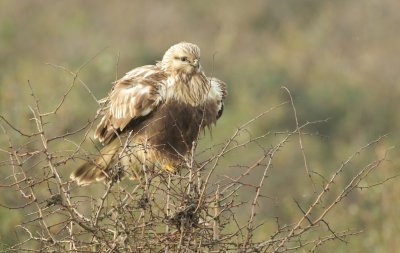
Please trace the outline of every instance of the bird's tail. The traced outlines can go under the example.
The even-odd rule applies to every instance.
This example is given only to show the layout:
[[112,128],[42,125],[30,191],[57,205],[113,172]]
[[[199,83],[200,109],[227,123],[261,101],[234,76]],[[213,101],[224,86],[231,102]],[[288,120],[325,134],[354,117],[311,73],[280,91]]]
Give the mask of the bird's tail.
[[92,161],[87,162],[73,172],[70,176],[71,179],[76,181],[78,185],[86,185],[91,183],[95,181],[99,181],[104,179],[109,176],[107,174],[108,169],[112,163],[120,147],[120,142],[116,139],[101,149],[99,157]]

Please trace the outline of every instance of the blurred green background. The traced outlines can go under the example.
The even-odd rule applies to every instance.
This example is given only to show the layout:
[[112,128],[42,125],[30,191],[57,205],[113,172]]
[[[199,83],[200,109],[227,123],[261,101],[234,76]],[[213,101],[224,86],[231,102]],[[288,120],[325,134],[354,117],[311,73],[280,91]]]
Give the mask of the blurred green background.
[[[399,145],[400,113],[400,2],[395,0],[342,0],[210,1],[56,1],[52,0],[32,1],[1,0],[0,5],[0,114],[24,131],[34,131],[28,105],[34,105],[28,83],[28,79],[40,100],[41,108],[45,111],[53,110],[72,82],[72,75],[46,63],[64,66],[73,71],[96,55],[80,72],[79,76],[99,99],[104,97],[110,89],[112,82],[134,67],[153,63],[161,58],[165,50],[176,42],[185,41],[196,43],[202,49],[202,65],[207,74],[224,80],[230,87],[223,117],[213,131],[213,137],[204,137],[202,146],[217,144],[231,135],[237,127],[261,112],[288,99],[281,86],[288,86],[293,96],[301,122],[330,118],[327,123],[313,125],[308,131],[324,136],[306,138],[305,149],[312,169],[328,176],[357,148],[384,134],[389,134],[385,142],[367,153],[362,162],[381,156],[387,146]],[[338,229],[355,228],[364,230],[364,234],[349,239],[349,244],[337,242],[328,252],[396,252],[400,245],[400,188],[398,178],[366,191],[360,191],[348,198],[329,219]],[[291,199],[305,197],[310,189],[303,189],[308,183],[298,146],[293,139],[285,148],[286,152],[277,160],[278,168],[267,183],[265,194],[277,200],[261,206],[260,217],[296,217],[300,215]],[[46,127],[53,136],[77,129],[95,115],[97,104],[84,87],[78,83],[66,100],[60,111]],[[253,133],[260,133],[270,130],[293,130],[294,121],[291,109],[287,108],[273,113],[252,126]],[[10,233],[22,218],[18,211],[0,208],[0,241],[9,243],[14,240]],[[371,184],[399,173],[399,152],[396,148],[391,151],[389,160],[370,180]],[[250,152],[240,152],[230,164],[240,161],[244,164],[254,158]],[[1,189],[0,203],[14,204],[10,192]],[[7,147],[6,137],[2,135],[0,139],[1,148]],[[217,173],[227,173],[231,169],[227,166]],[[3,178],[10,173],[2,167]],[[70,171],[76,164],[69,167],[65,175]],[[286,162],[284,166],[279,166],[282,161]]]

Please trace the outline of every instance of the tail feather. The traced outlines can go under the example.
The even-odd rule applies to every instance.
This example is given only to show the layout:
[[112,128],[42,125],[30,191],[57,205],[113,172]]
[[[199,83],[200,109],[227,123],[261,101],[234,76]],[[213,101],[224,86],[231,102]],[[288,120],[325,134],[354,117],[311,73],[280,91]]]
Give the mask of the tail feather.
[[71,179],[76,181],[78,185],[86,185],[91,183],[95,181],[99,181],[105,179],[107,175],[107,171],[119,149],[119,142],[115,141],[109,144],[102,149],[98,158],[97,157],[94,161],[88,162],[84,164],[73,172],[70,177]]

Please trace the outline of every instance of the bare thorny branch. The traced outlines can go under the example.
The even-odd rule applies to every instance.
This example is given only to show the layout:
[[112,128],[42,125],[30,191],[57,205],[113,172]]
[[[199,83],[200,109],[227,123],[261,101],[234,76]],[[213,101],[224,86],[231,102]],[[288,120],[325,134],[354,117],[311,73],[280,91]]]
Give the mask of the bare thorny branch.
[[[75,73],[62,66],[52,65],[72,75],[74,80],[51,112],[42,112],[39,101],[31,87],[34,104],[30,108],[35,129],[33,133],[23,132],[1,115],[0,127],[4,135],[8,137],[8,146],[0,149],[8,158],[0,163],[1,170],[9,172],[7,176],[1,179],[0,189],[7,189],[20,204],[15,206],[0,202],[1,208],[20,211],[24,218],[16,229],[19,239],[15,243],[4,248],[1,252],[231,252],[283,252],[301,250],[313,252],[328,242],[336,241],[341,243],[362,232],[354,230],[335,231],[335,224],[326,217],[337,208],[346,196],[357,189],[366,189],[383,183],[396,177],[389,178],[367,187],[360,184],[386,160],[386,155],[358,168],[354,168],[352,163],[360,153],[364,152],[383,140],[383,136],[367,144],[346,159],[328,179],[309,168],[303,138],[308,137],[307,128],[312,125],[326,123],[326,120],[300,123],[293,98],[289,90],[284,88],[289,96],[289,100],[262,112],[239,127],[223,144],[202,152],[203,162],[195,161],[196,155],[194,148],[187,158],[186,165],[176,174],[161,173],[148,170],[144,164],[145,182],[119,181],[113,180],[86,188],[78,187],[70,182],[68,176],[74,160],[85,159],[87,153],[83,149],[97,116],[73,132],[51,137],[44,126],[61,107],[68,106],[66,99],[77,81],[86,87],[90,96],[97,100],[93,93],[79,77],[79,73],[87,62]],[[261,221],[257,218],[264,200],[263,191],[272,175],[277,154],[284,150],[287,143],[296,137],[307,175],[312,183],[312,195],[306,204],[294,199],[299,215],[294,223],[282,225],[276,218],[277,229],[270,234],[263,236],[264,240],[255,239],[260,227],[267,221],[275,221],[275,217],[266,217]],[[267,131],[256,137],[243,138],[253,125],[275,111],[288,106],[294,112],[295,128],[289,131],[275,132]],[[250,148],[258,148],[262,151],[259,157],[232,175],[222,175],[227,156],[240,152],[251,152]],[[74,143],[75,149],[68,152],[59,153],[52,150],[51,143]],[[26,140],[26,144],[15,145],[12,140],[15,135]],[[255,193],[246,202],[240,197],[249,190]],[[344,176],[344,171],[350,169],[354,172],[348,181]],[[79,136],[81,140],[77,144],[67,138]],[[319,174],[322,178],[312,178],[311,173]],[[341,189],[338,180],[346,182]],[[261,174],[259,178],[251,177],[256,173]],[[318,189],[316,182],[321,183],[322,187]]]

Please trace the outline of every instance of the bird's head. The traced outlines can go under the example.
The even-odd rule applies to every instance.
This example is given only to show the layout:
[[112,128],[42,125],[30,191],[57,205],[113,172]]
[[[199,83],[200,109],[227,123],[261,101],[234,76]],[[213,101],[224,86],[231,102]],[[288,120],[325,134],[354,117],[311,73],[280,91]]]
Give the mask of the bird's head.
[[189,75],[189,76],[194,75],[201,72],[200,57],[200,50],[198,46],[194,44],[186,42],[183,42],[176,44],[169,48],[164,55],[161,64],[164,70],[171,73]]

